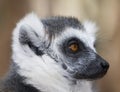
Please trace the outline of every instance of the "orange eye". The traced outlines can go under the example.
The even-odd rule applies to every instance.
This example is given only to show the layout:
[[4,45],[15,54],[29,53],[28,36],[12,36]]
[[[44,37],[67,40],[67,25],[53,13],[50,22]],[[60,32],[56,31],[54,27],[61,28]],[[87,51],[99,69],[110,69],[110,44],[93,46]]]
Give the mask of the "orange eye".
[[79,48],[78,44],[74,43],[70,45],[69,48],[71,51],[76,52],[77,52]]

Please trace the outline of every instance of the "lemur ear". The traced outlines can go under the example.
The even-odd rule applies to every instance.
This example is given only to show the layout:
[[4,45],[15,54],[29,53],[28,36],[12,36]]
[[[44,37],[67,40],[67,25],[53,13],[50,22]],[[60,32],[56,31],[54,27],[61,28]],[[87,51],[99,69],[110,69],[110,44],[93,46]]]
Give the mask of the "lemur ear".
[[14,41],[14,38],[17,39],[18,39],[18,41],[22,44],[28,44],[26,43],[31,42],[34,44],[32,45],[38,46],[41,39],[42,40],[43,40],[45,35],[45,30],[43,25],[41,21],[40,22],[40,18],[36,15],[37,14],[31,13],[29,14],[22,19],[17,25],[17,26],[14,31],[13,36],[14,37],[13,39]]
[[41,38],[42,40],[42,38],[43,37],[39,36],[38,35],[32,27],[28,25],[23,25],[25,26],[21,26],[19,33],[19,38],[18,38],[20,43],[23,45],[27,44],[31,44],[37,47],[39,47],[39,46],[40,42],[39,44]]
[[[26,16],[19,22],[14,30],[13,35],[13,45],[12,43],[13,50],[15,53],[22,52],[24,53],[25,52],[31,53],[31,51],[36,53],[34,54],[40,55],[44,52],[42,52],[45,48],[45,46],[46,48],[49,41],[45,41],[48,39],[48,36],[45,35],[47,35],[45,31],[44,26],[41,21],[39,17],[36,14],[32,13],[31,13]],[[25,50],[27,51],[24,51]]]
[[95,35],[98,30],[98,29],[95,23],[90,21],[85,21],[83,24],[84,27],[87,33],[93,36],[95,36]]

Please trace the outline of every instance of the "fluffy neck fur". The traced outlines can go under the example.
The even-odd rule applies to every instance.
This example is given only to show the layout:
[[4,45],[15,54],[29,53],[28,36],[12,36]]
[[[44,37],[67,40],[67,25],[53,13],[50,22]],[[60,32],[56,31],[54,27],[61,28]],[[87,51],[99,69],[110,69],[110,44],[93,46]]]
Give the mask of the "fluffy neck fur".
[[[41,92],[43,91],[44,92],[93,92],[92,89],[92,82],[88,81],[82,80],[77,81],[76,84],[69,80],[64,77],[63,76],[63,72],[62,68],[58,66],[56,62],[47,55],[39,56],[34,55],[31,50],[28,50],[30,54],[28,56],[28,52],[24,52],[22,49],[21,51],[19,45],[17,48],[13,48],[15,49],[20,52],[18,53],[13,54],[13,59],[15,63],[16,63],[19,68],[17,71],[17,73],[21,76],[25,78],[26,79],[22,80],[24,84],[29,85],[30,85],[35,88]],[[25,46],[24,48],[26,48]]]
[[[56,83],[52,88],[50,84],[52,83],[49,83],[45,85],[47,86],[49,84],[49,87],[47,87],[44,89],[41,88],[41,83],[39,87],[39,88],[34,87],[34,85],[25,83],[24,80],[27,78],[25,78],[22,76],[21,76],[15,72],[11,71],[6,79],[3,84],[4,84],[3,88],[0,88],[0,92],[90,92],[95,92],[95,90],[93,91],[92,84],[91,82],[86,81],[82,80],[77,82],[78,83],[71,85],[73,84],[69,85],[69,88],[61,88],[65,85],[66,85],[64,81],[63,84],[64,85],[58,86]],[[41,90],[38,89],[40,88]]]

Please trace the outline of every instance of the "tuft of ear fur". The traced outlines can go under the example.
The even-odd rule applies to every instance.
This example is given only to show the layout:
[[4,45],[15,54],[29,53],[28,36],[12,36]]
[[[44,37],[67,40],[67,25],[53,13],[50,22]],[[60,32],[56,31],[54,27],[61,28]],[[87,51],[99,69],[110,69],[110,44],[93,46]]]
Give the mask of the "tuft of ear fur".
[[[27,15],[17,24],[17,26],[14,31],[13,36],[13,37],[17,37],[14,39],[19,38],[17,39],[21,38],[19,39],[21,40],[28,40],[30,37],[31,39],[32,40],[36,39],[36,37],[42,37],[40,38],[44,37],[45,31],[44,32],[44,27],[42,23],[37,15],[33,13],[31,13]],[[24,41],[21,41],[22,42]]]
[[[40,22],[40,18],[34,13],[31,13],[27,15],[17,24],[17,28],[21,28],[19,27],[24,26],[26,25],[30,27],[34,30],[36,34],[40,36],[44,36],[44,27],[41,21]],[[42,31],[42,32],[41,33],[41,31]]]
[[98,30],[98,29],[95,23],[90,21],[85,21],[83,24],[84,27],[87,33],[93,35],[91,36],[95,36],[95,35]]

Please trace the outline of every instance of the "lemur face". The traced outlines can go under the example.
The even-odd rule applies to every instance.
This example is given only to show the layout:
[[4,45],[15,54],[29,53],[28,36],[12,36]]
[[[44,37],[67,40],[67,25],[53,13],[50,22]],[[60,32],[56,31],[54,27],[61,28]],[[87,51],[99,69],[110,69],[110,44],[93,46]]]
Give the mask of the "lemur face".
[[[61,62],[63,67],[69,74],[69,76],[70,76],[75,79],[94,79],[102,77],[107,72],[109,65],[106,61],[97,54],[94,47],[93,48],[94,44],[95,43],[89,42],[92,41],[92,38],[90,38],[85,34],[80,33],[81,34],[81,38],[83,34],[84,35],[82,40],[79,36],[76,35],[80,32],[73,33],[76,31],[80,31],[79,30],[68,28],[66,34],[63,35],[59,38],[59,36],[57,40],[56,42],[56,49],[54,50],[57,50],[59,59],[58,60],[56,59],[57,62]],[[68,35],[68,33],[70,37],[63,39],[63,40],[62,39],[63,36]],[[70,33],[72,33],[71,36],[70,35],[68,32],[69,31],[75,31]],[[59,39],[63,41],[59,42],[61,41],[58,41],[58,40]],[[54,56],[53,58],[55,58]],[[67,75],[66,77],[68,77]],[[87,42],[89,43],[86,43]]]
[[[30,78],[34,76],[41,77],[41,79],[48,75],[45,74],[47,73],[51,75],[49,76],[62,76],[65,78],[73,79],[77,80],[82,79],[94,79],[102,77],[107,71],[109,66],[109,64],[102,58],[96,53],[94,45],[95,41],[95,35],[96,29],[94,24],[89,22],[80,23],[77,19],[70,17],[53,17],[49,19],[45,19],[41,20],[35,15],[31,14],[27,16],[22,20],[18,24],[13,34],[13,59],[16,64],[20,67],[19,73],[27,77],[29,76]],[[36,75],[34,74],[36,71]],[[39,75],[41,76],[36,76]]]
[[49,47],[55,55],[52,54],[48,48],[48,53],[51,57],[55,59],[55,62],[57,62],[61,64],[63,68],[63,69],[67,71],[69,75],[64,75],[67,77],[71,77],[75,79],[94,79],[102,77],[107,71],[109,66],[109,64],[102,58],[96,53],[94,45],[95,43],[95,30],[96,32],[95,24],[89,23],[91,22],[86,22],[82,24],[76,19],[74,18],[67,18],[61,17],[57,17],[55,18],[44,20],[42,21],[47,29],[51,34],[51,36],[50,36],[52,40]]

